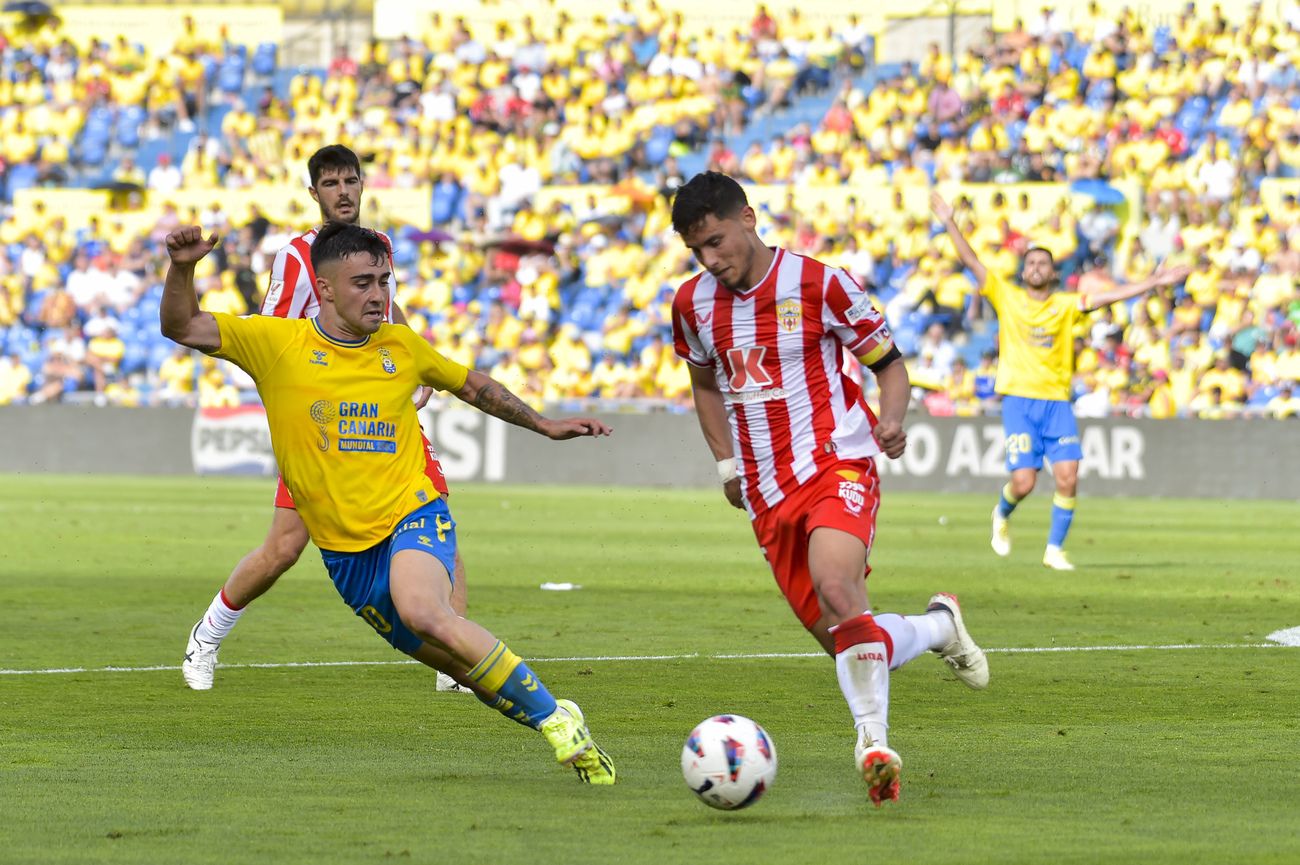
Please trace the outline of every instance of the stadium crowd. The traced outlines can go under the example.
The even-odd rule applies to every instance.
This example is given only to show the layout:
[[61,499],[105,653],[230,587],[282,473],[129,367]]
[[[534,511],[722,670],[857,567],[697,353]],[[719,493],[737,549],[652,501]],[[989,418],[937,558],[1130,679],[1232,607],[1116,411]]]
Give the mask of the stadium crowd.
[[[70,228],[65,214],[12,208],[0,238],[0,403],[76,398],[123,404],[181,401],[223,406],[248,398],[239,370],[170,346],[156,333],[162,235],[181,223],[200,223],[227,238],[199,280],[203,308],[240,313],[256,309],[274,252],[316,217],[307,206],[292,220],[162,205],[177,190],[303,182],[306,156],[327,142],[347,143],[366,163],[368,223],[393,235],[400,300],[414,326],[451,358],[483,369],[532,400],[639,399],[685,406],[690,378],[667,341],[671,291],[694,267],[668,225],[669,202],[691,156],[754,184],[884,190],[887,199],[843,208],[764,206],[764,239],[842,266],[870,287],[907,353],[918,397],[934,413],[976,414],[993,406],[994,320],[968,315],[974,287],[937,224],[903,202],[908,188],[947,183],[1008,183],[1007,194],[958,206],[958,218],[989,268],[1012,275],[1031,244],[1053,252],[1066,285],[1082,291],[1143,277],[1159,264],[1195,267],[1184,285],[1094,313],[1077,340],[1076,409],[1080,414],[1300,416],[1300,294],[1300,206],[1289,192],[1266,204],[1265,185],[1300,173],[1300,13],[1230,27],[1216,10],[1192,7],[1169,25],[1093,13],[1069,23],[1049,10],[951,59],[936,44],[917,62],[871,73],[871,35],[854,17],[828,24],[757,6],[747,23],[706,25],[626,0],[607,16],[536,24],[531,19],[482,22],[435,15],[422,35],[337,55],[321,74],[290,74],[276,67],[275,45],[252,49],[205,40],[191,28],[167,56],[154,56],[124,40],[78,48],[53,25],[7,26],[0,38],[0,109],[6,190],[106,181],[147,196],[158,220],[137,235],[98,218]],[[434,232],[385,222],[375,204],[392,188],[428,188]],[[825,116],[733,151],[754,123],[812,98],[827,101]],[[1075,193],[1047,209],[1034,206],[1025,184],[1067,183]],[[546,191],[581,183],[605,192],[547,199]]]

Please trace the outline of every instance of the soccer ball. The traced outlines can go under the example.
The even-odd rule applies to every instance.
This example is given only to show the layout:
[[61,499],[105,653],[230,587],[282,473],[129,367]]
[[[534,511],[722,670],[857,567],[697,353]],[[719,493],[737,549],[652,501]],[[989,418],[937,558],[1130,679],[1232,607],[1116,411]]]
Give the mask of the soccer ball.
[[747,807],[757,801],[771,785],[776,776],[777,758],[774,744],[764,729],[752,720],[738,715],[725,714],[708,718],[694,728],[683,747],[681,763],[684,779],[692,791],[707,805],[721,810],[735,810]]

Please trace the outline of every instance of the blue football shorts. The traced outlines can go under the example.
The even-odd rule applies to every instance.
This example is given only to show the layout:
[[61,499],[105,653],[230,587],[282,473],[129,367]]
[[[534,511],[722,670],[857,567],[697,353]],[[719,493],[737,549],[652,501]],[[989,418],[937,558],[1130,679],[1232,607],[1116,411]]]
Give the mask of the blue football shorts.
[[1005,441],[1006,463],[1008,471],[1027,468],[1037,470],[1042,468],[1044,455],[1053,463],[1081,460],[1082,455],[1077,422],[1070,402],[1063,400],[1045,400],[1006,395],[1002,402],[1002,413]]
[[406,516],[389,537],[367,550],[356,552],[320,551],[329,575],[345,603],[396,649],[409,653],[419,648],[423,641],[402,623],[393,603],[390,592],[390,569],[392,557],[401,550],[419,550],[434,556],[444,565],[449,575],[453,575],[456,546],[455,524],[445,500],[440,498]]

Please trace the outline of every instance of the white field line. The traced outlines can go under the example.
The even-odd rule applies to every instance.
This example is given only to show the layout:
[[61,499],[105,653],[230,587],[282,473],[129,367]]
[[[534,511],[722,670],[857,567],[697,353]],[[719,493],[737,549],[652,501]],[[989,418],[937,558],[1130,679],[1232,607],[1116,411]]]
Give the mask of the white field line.
[[[1025,654],[1127,651],[1276,649],[1297,647],[1279,642],[1259,643],[1130,645],[1023,647],[989,648],[985,652],[1000,654]],[[633,655],[574,656],[527,659],[530,663],[569,662],[601,663],[610,662],[644,662],[686,660],[744,660],[821,658],[826,656],[819,652],[797,653],[760,653]],[[222,669],[279,669],[410,665],[419,663],[413,660],[357,661],[318,661],[220,664]],[[92,668],[0,669],[0,675],[32,675],[98,673],[132,673],[180,670],[180,665],[156,665],[135,667],[113,666]]]

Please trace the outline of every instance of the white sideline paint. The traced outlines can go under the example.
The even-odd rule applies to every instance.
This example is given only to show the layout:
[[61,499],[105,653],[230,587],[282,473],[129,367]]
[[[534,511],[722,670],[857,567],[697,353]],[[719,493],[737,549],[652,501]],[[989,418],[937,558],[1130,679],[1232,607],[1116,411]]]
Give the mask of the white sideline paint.
[[1300,626],[1287,629],[1279,630],[1268,635],[1267,639],[1284,646],[1293,647],[1300,647]]
[[[1027,654],[1129,651],[1268,649],[1300,647],[1300,627],[1272,633],[1267,643],[1130,645],[1022,647],[990,648],[985,652],[1000,654]],[[525,659],[530,663],[569,662],[638,662],[684,660],[744,660],[825,658],[822,652],[772,653],[630,655],[554,657]],[[219,664],[220,669],[280,669],[409,665],[420,663],[412,660],[374,661],[357,660],[353,661],[315,661]],[[152,666],[126,667],[113,666],[94,668],[0,669],[0,675],[29,675],[95,673],[131,673],[180,670],[180,665],[156,665]]]

